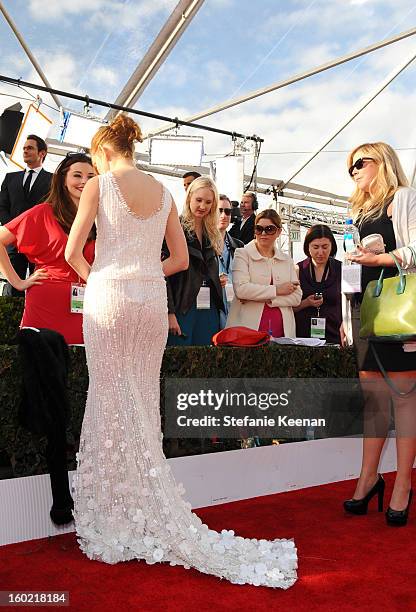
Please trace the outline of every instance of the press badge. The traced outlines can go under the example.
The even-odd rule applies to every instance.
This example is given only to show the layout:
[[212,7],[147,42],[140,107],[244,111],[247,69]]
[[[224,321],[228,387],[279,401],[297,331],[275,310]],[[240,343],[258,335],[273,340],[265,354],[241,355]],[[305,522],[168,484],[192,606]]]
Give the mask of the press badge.
[[71,286],[70,310],[71,313],[83,313],[83,306],[85,289],[85,285],[79,284],[74,282]]
[[314,318],[311,318],[311,338],[321,338],[325,339],[326,318],[318,317]]
[[210,287],[206,286],[201,286],[201,287],[197,296],[197,309],[209,309],[210,307]]
[[353,263],[349,265],[342,265],[342,273],[341,292],[346,294],[357,293],[361,293],[361,276],[362,268],[361,264]]
[[233,286],[231,283],[227,283],[225,287],[226,298],[227,302],[228,303],[232,302],[234,298],[234,291]]

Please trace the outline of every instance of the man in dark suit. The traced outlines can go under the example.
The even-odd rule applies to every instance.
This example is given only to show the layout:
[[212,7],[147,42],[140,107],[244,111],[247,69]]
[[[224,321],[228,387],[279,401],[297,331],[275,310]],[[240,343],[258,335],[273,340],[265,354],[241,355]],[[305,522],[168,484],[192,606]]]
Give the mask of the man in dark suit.
[[[1,187],[0,198],[0,222],[2,226],[23,212],[44,201],[50,189],[52,174],[44,170],[42,166],[47,153],[47,145],[43,139],[35,135],[29,135],[23,147],[23,160],[27,166],[25,170],[6,174]],[[22,279],[26,278],[27,268],[32,272],[33,268],[24,255],[17,252],[16,247],[12,246],[8,248],[11,262],[17,273]],[[3,294],[22,296],[22,292],[17,291],[7,283]]]
[[189,171],[185,173],[184,173],[182,177],[183,181],[183,185],[186,193],[190,184],[197,178],[201,176],[201,174],[195,171]]
[[243,196],[240,204],[241,220],[235,221],[229,232],[230,235],[246,244],[250,242],[254,239],[254,229],[256,212],[258,208],[258,204],[256,194],[250,191],[246,191]]

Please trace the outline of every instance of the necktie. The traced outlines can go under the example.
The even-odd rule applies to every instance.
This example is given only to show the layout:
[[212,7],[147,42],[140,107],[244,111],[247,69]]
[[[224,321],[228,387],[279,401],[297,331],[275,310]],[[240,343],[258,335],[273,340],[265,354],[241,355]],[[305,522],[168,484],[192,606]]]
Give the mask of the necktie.
[[23,188],[26,198],[28,197],[30,190],[31,183],[33,172],[34,174],[34,170],[29,170],[28,175],[24,183]]

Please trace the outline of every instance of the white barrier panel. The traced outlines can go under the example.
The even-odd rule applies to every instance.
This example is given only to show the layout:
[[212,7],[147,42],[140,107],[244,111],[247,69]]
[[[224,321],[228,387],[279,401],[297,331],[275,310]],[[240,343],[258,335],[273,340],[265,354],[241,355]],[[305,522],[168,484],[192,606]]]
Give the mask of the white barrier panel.
[[[203,507],[291,490],[356,478],[360,470],[361,448],[361,438],[337,438],[293,443],[169,459],[175,478],[184,484],[188,499],[194,508]],[[52,536],[73,531],[73,526],[58,528],[50,521],[49,512],[52,502],[49,475],[0,480],[0,545]],[[385,447],[380,468],[381,473],[396,470],[395,440],[390,438]]]

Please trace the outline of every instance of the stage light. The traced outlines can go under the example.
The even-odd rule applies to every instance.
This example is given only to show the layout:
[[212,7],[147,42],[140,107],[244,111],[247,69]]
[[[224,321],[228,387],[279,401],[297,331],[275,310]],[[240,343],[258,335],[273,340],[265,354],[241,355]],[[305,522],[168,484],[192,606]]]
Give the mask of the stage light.
[[21,125],[17,138],[10,156],[10,160],[24,170],[25,164],[23,160],[23,146],[29,134],[34,134],[44,139],[47,137],[53,122],[36,107],[30,103],[27,110]]
[[62,109],[61,120],[61,130],[59,136],[59,141],[85,148],[90,148],[92,138],[99,128],[100,127],[108,123],[89,114],[84,114]]
[[21,112],[22,106],[19,102],[5,109],[0,117],[0,150],[7,154],[11,153],[15,144],[16,139],[24,117],[24,113]]
[[191,167],[197,167],[201,166],[203,151],[203,138],[190,136],[155,136],[150,139],[150,149],[149,153],[150,161],[152,165]]

